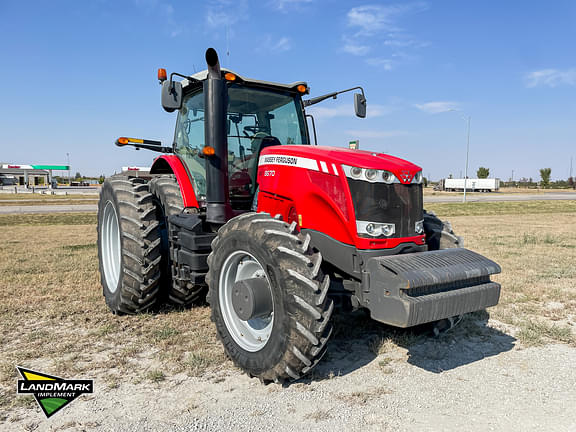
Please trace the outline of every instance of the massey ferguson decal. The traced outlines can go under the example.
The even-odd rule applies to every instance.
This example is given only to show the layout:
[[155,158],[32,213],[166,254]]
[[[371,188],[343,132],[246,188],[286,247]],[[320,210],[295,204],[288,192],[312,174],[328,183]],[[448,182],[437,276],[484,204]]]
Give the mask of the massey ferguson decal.
[[259,166],[266,165],[279,165],[290,166],[308,169],[318,171],[318,165],[316,160],[308,158],[303,157],[299,157],[287,155],[266,155],[264,156],[260,156],[259,161]]
[[413,176],[411,174],[409,170],[402,169],[401,172],[400,176],[402,180],[404,183],[408,183],[411,181]]

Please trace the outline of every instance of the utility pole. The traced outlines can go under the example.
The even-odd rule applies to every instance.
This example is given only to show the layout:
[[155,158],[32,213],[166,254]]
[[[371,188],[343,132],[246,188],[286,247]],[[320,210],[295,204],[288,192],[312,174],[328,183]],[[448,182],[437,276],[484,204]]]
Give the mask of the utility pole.
[[467,183],[468,173],[469,155],[470,133],[470,127],[471,115],[465,115],[461,110],[457,109],[449,109],[448,112],[456,112],[460,115],[463,120],[467,122],[467,130],[466,153],[466,157],[464,177],[464,187],[463,202],[466,202]]
[[467,184],[468,170],[469,154],[470,132],[470,124],[471,116],[467,116],[467,137],[466,158],[465,170],[464,185],[464,190],[463,201],[465,204],[466,200],[466,194]]
[[66,153],[67,157],[68,175],[68,184],[69,188],[71,186],[70,169],[70,161],[69,154],[68,152]]

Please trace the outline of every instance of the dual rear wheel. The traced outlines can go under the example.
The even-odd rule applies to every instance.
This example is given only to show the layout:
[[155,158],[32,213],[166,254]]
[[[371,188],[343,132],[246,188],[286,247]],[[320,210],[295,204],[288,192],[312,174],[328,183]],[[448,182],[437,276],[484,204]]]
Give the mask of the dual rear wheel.
[[187,306],[204,300],[207,289],[205,283],[189,284],[172,277],[175,271],[170,252],[171,240],[168,217],[182,212],[183,204],[178,184],[173,176],[158,176],[149,181],[142,179],[115,175],[103,182],[98,211],[98,234],[99,266],[104,296],[109,307],[115,314],[133,314],[146,311],[165,302],[181,306]]

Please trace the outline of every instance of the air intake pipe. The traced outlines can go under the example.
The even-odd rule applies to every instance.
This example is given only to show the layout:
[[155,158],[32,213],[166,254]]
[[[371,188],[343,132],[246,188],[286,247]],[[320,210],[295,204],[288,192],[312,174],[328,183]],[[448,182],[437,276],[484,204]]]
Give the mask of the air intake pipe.
[[208,70],[207,79],[203,82],[204,100],[204,107],[205,145],[215,148],[215,155],[206,158],[206,179],[207,183],[206,196],[207,213],[206,222],[213,224],[225,224],[232,216],[232,211],[229,200],[228,167],[227,131],[226,127],[228,98],[226,81],[222,77],[217,53],[213,48],[209,48],[205,54]]

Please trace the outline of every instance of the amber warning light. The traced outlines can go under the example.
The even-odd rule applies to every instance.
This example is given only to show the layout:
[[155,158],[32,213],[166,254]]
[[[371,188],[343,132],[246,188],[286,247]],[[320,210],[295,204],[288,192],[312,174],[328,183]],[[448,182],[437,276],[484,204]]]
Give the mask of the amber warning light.
[[215,154],[215,150],[213,147],[209,146],[204,146],[202,150],[203,155],[206,156],[212,156]]
[[157,73],[158,79],[161,83],[162,82],[167,80],[167,74],[166,69],[162,68],[159,68],[158,71],[158,75]]

